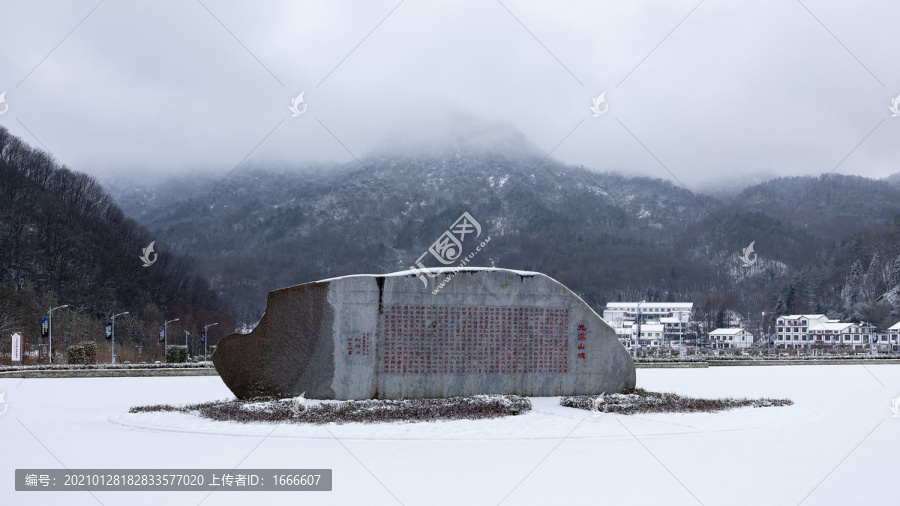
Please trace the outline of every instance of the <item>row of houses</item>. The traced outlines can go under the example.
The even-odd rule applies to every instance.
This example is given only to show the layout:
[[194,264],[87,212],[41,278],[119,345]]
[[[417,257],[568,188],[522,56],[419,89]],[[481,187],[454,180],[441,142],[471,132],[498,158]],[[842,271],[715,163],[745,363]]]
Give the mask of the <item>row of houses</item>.
[[836,346],[856,348],[874,346],[891,349],[900,343],[900,321],[888,328],[886,332],[878,333],[876,327],[868,323],[850,323],[832,319],[828,319],[825,315],[816,314],[812,315],[789,315],[778,317],[776,321],[776,331],[774,336],[773,343],[778,348],[832,347]]
[[[610,302],[604,311],[603,319],[612,326],[621,342],[627,347],[637,346],[643,348],[654,348],[678,345],[683,342],[690,344],[697,344],[696,331],[690,331],[693,303],[687,302]],[[713,329],[709,334],[708,345],[713,348],[748,348],[753,345],[754,338],[752,333],[742,328]]]
[[697,343],[696,330],[691,332],[693,303],[686,302],[610,302],[604,311],[603,319],[613,327],[618,337],[626,347],[638,346],[644,348],[653,348],[676,345],[684,341],[693,344],[705,344],[714,349],[748,348],[760,340],[777,348],[792,349],[804,348],[841,347],[854,349],[873,346],[883,349],[897,349],[900,345],[900,321],[881,334],[872,324],[847,322],[831,319],[822,314],[806,315],[786,315],[777,318],[775,332],[767,336],[755,336],[750,330],[741,327],[721,328],[710,331],[705,342]]

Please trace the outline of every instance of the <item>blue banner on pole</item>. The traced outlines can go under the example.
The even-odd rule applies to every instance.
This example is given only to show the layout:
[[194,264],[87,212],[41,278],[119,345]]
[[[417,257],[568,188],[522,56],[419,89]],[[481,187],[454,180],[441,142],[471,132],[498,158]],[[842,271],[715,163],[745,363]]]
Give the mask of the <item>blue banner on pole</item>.
[[41,320],[41,337],[46,339],[49,335],[49,318],[47,317],[42,317]]
[[159,342],[162,343],[165,341],[165,327],[160,327],[159,330]]
[[205,330],[201,332],[201,336],[200,341],[201,344],[205,343],[206,339],[206,332]]

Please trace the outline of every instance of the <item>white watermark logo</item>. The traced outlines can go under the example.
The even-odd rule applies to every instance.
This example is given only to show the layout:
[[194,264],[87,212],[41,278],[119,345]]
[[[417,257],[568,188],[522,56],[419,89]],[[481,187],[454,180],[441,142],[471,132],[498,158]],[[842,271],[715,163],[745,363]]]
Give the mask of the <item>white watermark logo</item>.
[[752,241],[748,247],[742,249],[742,255],[740,259],[743,263],[743,267],[748,267],[754,264],[757,260],[757,255],[754,251],[754,247],[755,241]]
[[[307,110],[307,105],[304,100],[305,90],[299,94],[299,95],[292,99],[291,105],[288,109],[292,112],[291,117],[298,117],[304,114]],[[302,109],[298,108],[302,105]]]
[[[154,247],[155,241],[152,241],[147,247],[142,249],[142,255],[138,257],[144,262],[143,267],[148,267],[155,263],[158,258],[158,254],[154,253]],[[153,255],[152,260],[150,259],[150,255]]]
[[899,397],[893,399],[891,409],[892,413],[893,411],[893,416],[891,417],[895,418],[900,417],[900,396],[897,396]]
[[605,98],[606,90],[598,96],[592,100],[592,105],[590,109],[593,113],[593,117],[599,117],[603,115],[607,112],[609,107]]
[[[591,401],[590,411],[594,413],[594,417],[598,416],[602,413],[606,412],[607,408],[605,404],[605,391]],[[601,412],[601,404],[603,408]]]
[[892,113],[892,117],[900,117],[900,95],[892,99],[892,103],[889,109]]
[[0,116],[4,115],[8,110],[8,105],[5,98],[6,91],[3,91],[0,95],[0,105],[2,105],[2,109],[0,109]]
[[309,408],[306,404],[305,391],[296,398],[292,399],[290,409],[293,413],[293,417],[296,418],[301,416],[307,412]]
[[8,408],[7,404],[5,401],[5,392],[0,392],[0,416],[1,416],[6,413],[6,412]]
[[[442,264],[447,265],[459,261],[457,267],[462,268],[478,254],[490,240],[490,236],[483,240],[474,252],[461,259],[463,250],[463,243],[469,234],[476,239],[482,234],[482,228],[479,222],[466,211],[425,251],[416,261],[411,269],[417,272],[416,277],[422,281],[424,286],[428,286],[426,275],[433,278],[438,277],[440,273],[429,271],[422,262],[425,256],[430,254]],[[436,294],[453,276],[448,274],[446,278],[431,294]]]

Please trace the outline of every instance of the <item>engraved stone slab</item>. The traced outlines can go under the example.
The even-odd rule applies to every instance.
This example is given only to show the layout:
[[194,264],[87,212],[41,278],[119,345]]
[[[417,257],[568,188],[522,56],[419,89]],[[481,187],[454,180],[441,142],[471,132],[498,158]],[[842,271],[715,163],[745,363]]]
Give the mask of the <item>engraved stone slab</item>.
[[433,270],[452,278],[436,295],[420,281],[421,271],[407,271],[384,275],[355,275],[299,285],[270,292],[264,317],[250,334],[232,334],[219,341],[213,360],[220,377],[237,397],[294,396],[306,391],[306,398],[342,399],[443,397],[482,394],[514,394],[526,396],[586,395],[617,392],[635,386],[635,369],[632,359],[609,326],[574,293],[544,274],[500,269],[466,268]]

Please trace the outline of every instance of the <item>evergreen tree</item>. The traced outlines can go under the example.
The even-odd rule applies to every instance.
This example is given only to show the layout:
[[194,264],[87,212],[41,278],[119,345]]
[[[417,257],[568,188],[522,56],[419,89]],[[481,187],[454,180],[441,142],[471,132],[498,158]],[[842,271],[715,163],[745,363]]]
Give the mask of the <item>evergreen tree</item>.
[[866,300],[871,300],[875,298],[883,292],[883,283],[881,280],[881,264],[880,257],[876,252],[873,256],[869,266],[866,272],[864,286],[864,296]]
[[893,263],[890,275],[890,280],[891,288],[896,287],[900,282],[900,254],[895,259]]
[[792,283],[789,287],[785,300],[785,309],[788,314],[795,314],[796,291]]
[[716,313],[715,322],[715,328],[726,328],[725,315],[725,310],[724,306],[719,306],[719,307]]
[[779,295],[775,303],[775,315],[780,316],[787,314],[786,309],[785,301],[783,296]]
[[863,272],[861,262],[858,258],[852,265],[843,290],[843,296],[847,303],[851,305],[861,301],[862,297],[862,288]]

